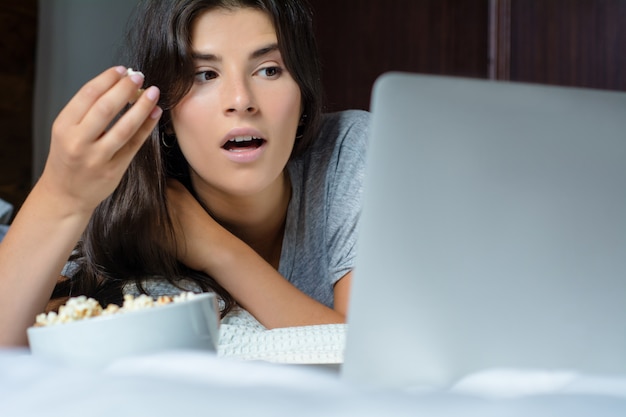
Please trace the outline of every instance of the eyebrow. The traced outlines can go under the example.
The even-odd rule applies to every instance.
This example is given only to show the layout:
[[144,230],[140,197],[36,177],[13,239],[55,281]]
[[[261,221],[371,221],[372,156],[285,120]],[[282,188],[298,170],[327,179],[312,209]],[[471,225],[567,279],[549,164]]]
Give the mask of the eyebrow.
[[[279,50],[277,42],[260,48],[254,51],[249,55],[250,59],[256,59],[264,56],[275,51]],[[192,59],[199,61],[214,61],[221,62],[221,57],[217,55],[209,53],[192,52]]]

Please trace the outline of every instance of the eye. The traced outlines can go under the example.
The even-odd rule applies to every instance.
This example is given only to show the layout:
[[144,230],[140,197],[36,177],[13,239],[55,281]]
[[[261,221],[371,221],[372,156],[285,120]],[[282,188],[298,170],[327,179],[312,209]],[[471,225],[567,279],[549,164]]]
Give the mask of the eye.
[[264,77],[271,78],[277,78],[282,74],[283,70],[281,67],[275,66],[270,66],[272,67],[267,67],[263,68],[258,71],[258,74]]
[[195,76],[195,80],[199,82],[203,82],[212,80],[216,78],[217,78],[218,74],[214,71],[210,70],[205,70],[207,71],[202,71],[196,72]]

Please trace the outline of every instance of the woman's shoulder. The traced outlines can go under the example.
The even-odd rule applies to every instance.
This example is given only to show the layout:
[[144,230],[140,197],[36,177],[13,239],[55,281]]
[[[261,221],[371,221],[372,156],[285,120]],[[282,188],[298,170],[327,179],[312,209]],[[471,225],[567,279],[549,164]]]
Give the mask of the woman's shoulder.
[[337,112],[323,114],[317,142],[318,149],[334,149],[349,146],[364,147],[368,139],[371,114],[363,110],[345,110]]
[[305,166],[312,167],[316,170],[323,169],[324,166],[332,166],[340,159],[344,160],[348,157],[358,158],[365,152],[369,135],[370,113],[363,110],[345,110],[337,112],[323,113],[317,136],[308,151],[291,161],[291,170],[303,170]]
[[368,111],[354,109],[352,110],[346,110],[323,114],[322,119],[321,128],[322,132],[334,131],[339,132],[345,132],[355,127],[362,129],[367,129],[370,123],[371,115]]

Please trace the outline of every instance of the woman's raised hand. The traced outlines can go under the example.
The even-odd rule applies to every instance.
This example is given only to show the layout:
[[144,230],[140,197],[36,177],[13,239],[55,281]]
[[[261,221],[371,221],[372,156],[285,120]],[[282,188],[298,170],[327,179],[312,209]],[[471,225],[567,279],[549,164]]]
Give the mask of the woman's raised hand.
[[[61,112],[53,124],[49,156],[39,183],[70,206],[72,211],[81,210],[89,212],[115,189],[132,159],[157,123],[162,111],[157,105],[159,89],[153,86],[147,88],[137,99],[138,91],[144,83],[142,74],[127,75],[127,69],[120,66],[109,69],[90,81],[82,87]],[[110,128],[112,122],[128,103],[134,101],[132,107]]]
[[[26,330],[46,305],[64,264],[88,222],[94,208],[116,188],[132,159],[157,123],[162,111],[157,105],[159,90],[155,87],[148,88],[137,97],[138,91],[143,83],[143,76],[139,74],[127,76],[126,67],[115,67],[104,72],[83,86],[62,111],[53,124],[50,150],[44,171],[15,217],[7,234],[0,245],[0,347],[26,344]],[[111,126],[112,122],[129,102],[134,102],[131,108]]]

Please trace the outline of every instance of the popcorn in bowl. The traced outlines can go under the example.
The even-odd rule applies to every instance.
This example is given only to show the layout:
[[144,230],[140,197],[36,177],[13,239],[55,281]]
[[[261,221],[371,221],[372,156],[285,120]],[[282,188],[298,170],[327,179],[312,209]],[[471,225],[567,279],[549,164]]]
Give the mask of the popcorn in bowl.
[[133,296],[125,296],[122,306],[112,304],[104,308],[94,299],[83,296],[73,297],[60,307],[58,313],[43,313],[37,316],[35,324],[27,329],[27,333],[31,354],[71,365],[94,367],[105,366],[119,358],[176,349],[190,349],[216,352],[219,335],[220,318],[217,298],[214,293],[183,293],[179,295],[154,299],[147,295]]
[[172,297],[168,296],[160,296],[155,300],[150,296],[143,294],[137,297],[129,294],[125,295],[122,307],[115,304],[110,304],[104,309],[97,300],[87,297],[83,295],[69,298],[65,304],[59,307],[58,313],[53,311],[39,314],[36,318],[34,327],[41,327],[66,323],[73,322],[94,317],[105,316],[150,308],[168,304],[182,302],[190,300],[197,295],[192,292],[183,292]]

